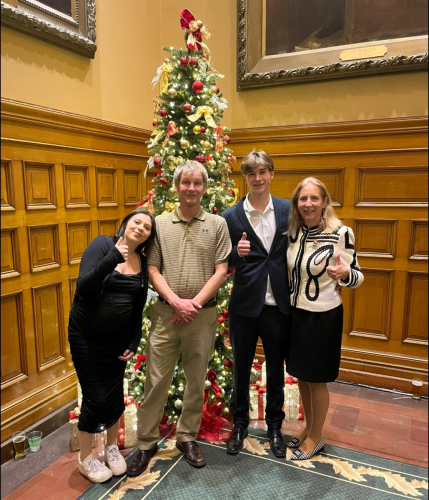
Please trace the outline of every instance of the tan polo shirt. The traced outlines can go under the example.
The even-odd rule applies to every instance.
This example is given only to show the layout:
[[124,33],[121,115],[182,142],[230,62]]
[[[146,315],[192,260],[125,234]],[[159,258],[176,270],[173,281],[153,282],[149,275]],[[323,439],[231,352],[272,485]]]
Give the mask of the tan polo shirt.
[[178,211],[156,217],[156,225],[157,235],[147,254],[148,265],[156,266],[164,277],[173,292],[183,299],[193,299],[204,287],[213,275],[216,265],[227,262],[232,249],[230,237],[226,222],[222,217],[208,213],[202,209],[189,223],[183,219]]

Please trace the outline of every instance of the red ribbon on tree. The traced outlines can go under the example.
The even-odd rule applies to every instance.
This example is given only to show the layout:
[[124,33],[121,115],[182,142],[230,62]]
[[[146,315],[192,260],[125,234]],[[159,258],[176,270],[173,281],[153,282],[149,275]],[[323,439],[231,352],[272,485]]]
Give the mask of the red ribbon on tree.
[[165,147],[168,143],[170,136],[175,135],[178,131],[179,133],[179,129],[174,121],[170,121],[167,127],[167,135],[162,147]]
[[213,391],[214,391],[217,397],[221,397],[222,393],[222,389],[221,388],[217,382],[217,375],[215,371],[211,369],[208,373],[206,379],[211,382]]
[[233,425],[227,420],[221,416],[222,413],[225,407],[225,403],[221,401],[218,401],[210,404],[205,403],[203,408],[202,419],[198,437],[210,442],[216,442],[228,440],[232,433],[233,429]]
[[138,355],[137,357],[137,361],[134,367],[134,371],[137,371],[140,367],[142,363],[143,362],[147,363],[147,356],[145,355]]
[[216,147],[215,151],[218,152],[222,151],[223,149],[223,143],[222,138],[223,128],[220,124],[214,129],[214,133],[215,131],[217,135],[216,143]]
[[210,51],[207,45],[203,41],[203,39],[207,40],[211,37],[211,33],[207,26],[206,26],[199,21],[198,23],[195,18],[191,12],[186,8],[181,14],[180,22],[182,29],[187,30],[189,34],[187,41],[188,48],[193,51],[197,49],[200,51],[204,52],[206,59],[210,59]]

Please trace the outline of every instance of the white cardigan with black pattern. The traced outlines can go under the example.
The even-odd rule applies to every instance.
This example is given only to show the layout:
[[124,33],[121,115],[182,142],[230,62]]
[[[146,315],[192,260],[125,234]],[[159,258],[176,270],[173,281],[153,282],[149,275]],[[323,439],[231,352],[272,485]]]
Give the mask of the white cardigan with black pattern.
[[[338,307],[342,302],[341,294],[337,291],[337,283],[344,287],[356,288],[363,283],[364,278],[357,261],[355,246],[355,238],[352,229],[346,226],[340,226],[336,231],[328,233],[319,228],[310,229],[304,225],[295,235],[289,235],[289,245],[287,253],[287,259],[290,276],[291,305],[297,308],[317,312],[327,311]],[[347,281],[335,281],[328,276],[326,269],[331,265],[335,265],[335,261],[338,254],[340,254],[342,263],[350,268],[350,275]]]

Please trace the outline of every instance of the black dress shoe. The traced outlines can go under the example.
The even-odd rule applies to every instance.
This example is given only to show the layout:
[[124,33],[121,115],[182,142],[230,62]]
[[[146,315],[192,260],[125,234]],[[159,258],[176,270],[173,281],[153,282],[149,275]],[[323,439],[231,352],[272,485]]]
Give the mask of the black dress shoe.
[[155,447],[149,450],[140,450],[139,448],[132,458],[131,462],[127,465],[127,472],[128,476],[136,477],[141,475],[147,468],[149,464],[150,460],[158,451],[158,447],[156,444]]
[[192,467],[196,468],[200,468],[205,467],[206,463],[205,455],[202,450],[197,444],[196,442],[192,441],[186,442],[176,442],[176,448],[183,453],[184,453],[185,459]]
[[235,427],[232,435],[227,444],[227,453],[232,455],[236,455],[242,451],[244,445],[244,441],[248,435],[248,430],[246,429],[245,431],[237,427]]
[[273,454],[278,458],[286,458],[286,445],[285,440],[280,430],[274,430],[272,431],[268,431],[268,435],[270,439],[270,447]]

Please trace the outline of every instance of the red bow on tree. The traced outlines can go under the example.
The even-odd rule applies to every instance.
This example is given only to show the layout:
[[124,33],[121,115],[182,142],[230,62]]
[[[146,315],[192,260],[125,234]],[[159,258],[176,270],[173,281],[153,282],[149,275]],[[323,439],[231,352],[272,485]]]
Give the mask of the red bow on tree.
[[193,51],[197,49],[200,51],[204,52],[206,58],[209,59],[210,55],[210,51],[207,45],[203,41],[203,39],[207,40],[210,38],[211,34],[210,30],[200,21],[196,21],[192,13],[186,8],[181,14],[180,22],[182,29],[187,30],[189,33],[187,40],[187,44],[189,49]]
[[213,391],[214,391],[217,397],[221,397],[222,393],[222,389],[221,388],[217,382],[217,375],[215,371],[210,369],[207,375],[207,380],[211,382]]
[[146,363],[147,359],[147,356],[145,355],[138,355],[137,358],[137,363],[135,364],[134,371],[137,371],[140,367],[143,361],[144,362]]

